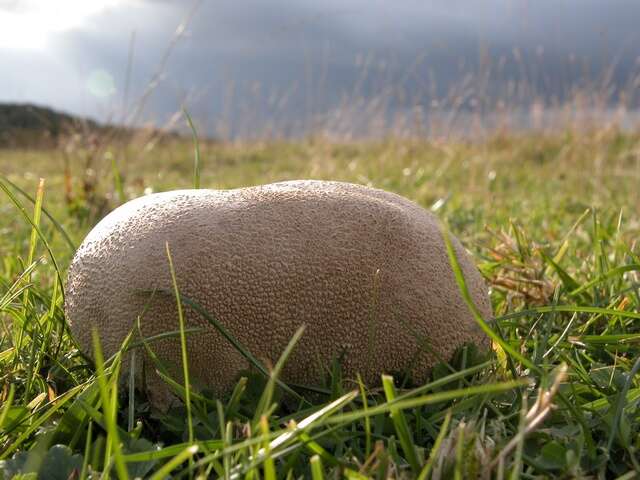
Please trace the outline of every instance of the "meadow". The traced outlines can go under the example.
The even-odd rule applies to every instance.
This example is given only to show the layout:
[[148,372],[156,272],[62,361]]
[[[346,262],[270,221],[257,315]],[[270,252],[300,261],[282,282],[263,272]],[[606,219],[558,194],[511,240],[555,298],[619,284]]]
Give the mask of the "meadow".
[[[503,132],[476,140],[389,138],[366,141],[341,142],[318,136],[294,141],[200,142],[196,167],[192,139],[172,137],[157,141],[96,142],[79,135],[57,148],[0,151],[0,478],[233,478],[513,478],[638,478],[640,459],[640,135],[610,126],[586,129],[563,128],[555,133]],[[114,358],[91,362],[80,354],[66,327],[63,306],[65,272],[75,249],[99,218],[124,201],[150,192],[192,187],[196,175],[204,188],[232,188],[298,178],[330,179],[366,184],[401,194],[434,212],[470,252],[490,287],[495,318],[492,323],[493,350],[485,353],[466,347],[433,370],[429,383],[409,386],[399,378],[383,377],[383,388],[373,389],[341,377],[339,363],[333,366],[323,387],[285,393],[276,379],[282,363],[274,365],[269,377],[250,371],[229,397],[217,398],[210,392],[193,392],[187,405],[176,406],[167,412],[155,412],[120,367],[126,348]],[[188,397],[178,382],[173,384],[177,396]]]

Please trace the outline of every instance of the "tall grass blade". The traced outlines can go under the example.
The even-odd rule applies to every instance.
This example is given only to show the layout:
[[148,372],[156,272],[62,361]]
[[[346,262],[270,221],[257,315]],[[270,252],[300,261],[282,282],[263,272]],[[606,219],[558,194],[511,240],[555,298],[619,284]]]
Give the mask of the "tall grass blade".
[[587,313],[600,314],[608,316],[626,318],[640,320],[640,313],[615,309],[590,306],[574,305],[554,305],[550,306],[535,307],[503,315],[495,318],[495,322],[499,322],[541,313],[565,312],[570,313]]
[[640,355],[636,360],[632,368],[628,374],[626,380],[622,389],[618,395],[613,418],[606,448],[606,454],[609,455],[619,429],[621,420],[624,413],[624,408],[627,401],[627,395],[631,384],[640,370]]
[[62,295],[64,298],[64,291],[61,270],[49,243],[39,227],[33,220],[24,207],[13,194],[9,188],[5,185],[3,181],[0,181],[0,187],[9,198],[14,206],[16,207],[23,217],[32,227],[36,231],[39,238],[47,251],[55,270],[57,278],[59,282]]
[[296,332],[281,355],[270,375],[269,379],[261,396],[254,415],[254,424],[257,425],[263,415],[265,415],[271,404],[277,379],[278,378],[285,363],[293,350],[293,349],[305,331],[305,327],[303,324]]
[[451,422],[452,413],[450,409],[447,413],[441,426],[437,437],[431,449],[429,457],[418,477],[418,480],[426,480],[432,471],[439,454],[442,443],[448,432],[449,423]]
[[275,464],[273,458],[271,457],[269,437],[269,426],[268,422],[267,417],[263,415],[260,419],[259,424],[261,433],[265,439],[262,449],[264,478],[266,480],[276,480]]
[[483,394],[496,394],[512,390],[529,384],[529,380],[525,379],[519,380],[474,386],[461,389],[449,390],[404,400],[397,400],[393,402],[389,402],[369,408],[367,412],[360,410],[334,416],[326,420],[330,424],[344,423],[350,423],[366,417],[389,413],[391,409],[402,410],[415,408],[426,405],[430,405],[446,401]]
[[[76,251],[77,247],[65,229],[47,209],[43,205],[41,210],[62,236],[72,253]],[[3,182],[9,185],[23,197],[27,199],[30,203],[35,205],[36,201],[33,197],[7,178],[6,176],[0,175],[0,183]]]
[[442,224],[441,230],[445,243],[447,252],[452,269],[461,294],[470,311],[473,315],[480,328],[495,342],[514,358],[533,371],[540,372],[540,368],[517,351],[509,344],[492,330],[484,319],[481,313],[475,304],[468,289],[465,278],[457,258],[457,256],[449,235],[448,229]]
[[[235,347],[237,351],[247,359],[249,363],[259,371],[265,378],[270,379],[271,375],[267,368],[220,322],[197,302],[183,295],[181,298],[183,304],[188,306],[197,312],[211,324],[226,339]],[[298,400],[303,402],[308,403],[305,399],[283,382],[278,379],[275,380],[279,387]],[[159,293],[165,293],[161,291]]]
[[82,467],[79,475],[79,479],[82,480],[86,479],[88,471],[90,458],[91,448],[93,437],[93,422],[90,421],[88,424],[86,437],[85,444]]
[[[33,265],[35,253],[37,247],[38,239],[37,229],[40,223],[42,205],[44,194],[44,179],[41,178],[38,184],[34,206],[32,221],[32,227],[29,242],[27,258],[27,265]],[[29,295],[30,291],[28,288],[23,290],[22,307],[22,313],[26,321],[19,330],[16,345],[16,351],[22,351],[24,335],[29,329],[28,320],[31,316],[27,314],[30,306]],[[28,367],[26,389],[24,395],[25,399],[30,397],[31,385],[33,381],[33,365],[31,362]],[[31,269],[24,280],[27,284],[31,282]],[[18,357],[16,356],[13,361],[17,361]],[[34,348],[36,343],[31,343]],[[32,353],[31,358],[35,357]],[[17,365],[14,363],[14,369]]]
[[[227,449],[231,446],[231,442],[228,441],[224,410],[221,402],[218,400],[216,403],[220,435],[222,439],[222,447],[224,452],[227,452]],[[228,453],[223,453],[223,474],[224,480],[228,480],[230,478],[231,470],[231,455]]]
[[123,185],[122,178],[116,162],[115,156],[109,153],[109,155],[111,162],[111,167],[113,178],[114,186],[115,190],[118,195],[118,199],[120,204],[124,204],[127,200],[126,194],[124,190]]
[[185,329],[185,324],[180,294],[177,282],[175,270],[168,241],[165,244],[169,267],[173,285],[174,293],[176,300],[178,315],[180,333],[181,353],[181,357],[183,370],[185,397],[185,406],[187,415],[188,435],[188,439],[191,444],[194,440],[193,423],[191,408],[191,387],[189,373],[189,369]]
[[[364,420],[365,446],[365,458],[369,458],[371,454],[372,439],[371,430],[371,420],[368,415]],[[364,383],[360,375],[358,374],[357,378],[364,411],[367,412],[368,408],[368,402],[366,393]]]
[[640,271],[640,264],[635,263],[621,266],[612,269],[592,280],[583,284],[569,293],[572,296],[576,296],[582,293],[598,284],[613,278],[621,276],[625,273],[628,272]]
[[116,470],[117,475],[120,480],[125,480],[129,478],[124,459],[122,455],[120,439],[116,422],[117,406],[117,377],[114,379],[108,379],[106,374],[103,355],[98,332],[94,329],[92,333],[96,369],[96,373],[104,415],[104,420],[107,433],[107,447],[105,451],[105,465],[110,463],[112,454]]
[[521,406],[520,419],[517,438],[518,438],[517,446],[515,450],[515,456],[510,477],[510,480],[519,480],[522,467],[522,460],[525,436],[524,432],[526,427],[527,403],[527,399],[526,395],[523,395]]
[[194,147],[194,175],[193,180],[195,189],[200,189],[200,178],[201,176],[200,171],[201,167],[200,160],[200,152],[198,135],[194,124],[191,117],[186,108],[183,108],[183,113],[185,116],[192,134],[192,139]]
[[134,429],[135,415],[135,395],[136,361],[136,350],[132,350],[130,353],[130,367],[129,372],[128,395],[128,414],[127,431],[130,432]]
[[[396,408],[392,406],[390,408],[390,415],[392,420],[399,440],[406,458],[414,473],[417,474],[420,470],[420,463],[417,457],[416,450],[413,439],[411,435],[407,421],[402,410]],[[392,377],[388,375],[382,375],[382,381],[384,390],[387,401],[393,404],[396,397],[396,393]]]

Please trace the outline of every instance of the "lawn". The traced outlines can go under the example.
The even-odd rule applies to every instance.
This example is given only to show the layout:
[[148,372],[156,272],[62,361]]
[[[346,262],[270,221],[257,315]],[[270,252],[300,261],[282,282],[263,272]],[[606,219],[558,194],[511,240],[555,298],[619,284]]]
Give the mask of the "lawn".
[[90,142],[78,137],[53,150],[0,150],[0,477],[45,478],[316,478],[636,478],[640,460],[640,136],[610,128],[545,135],[505,133],[479,141],[387,139],[343,144],[320,137],[297,141],[237,143],[201,142],[199,171],[202,188],[232,188],[298,178],[330,179],[366,184],[398,193],[433,211],[471,253],[491,290],[493,351],[482,353],[468,347],[433,370],[429,384],[408,386],[399,378],[384,377],[384,388],[371,389],[342,377],[337,363],[323,387],[286,393],[276,381],[278,364],[269,379],[255,372],[240,380],[232,395],[218,399],[209,392],[191,392],[190,404],[156,412],[120,368],[123,355],[93,363],[80,354],[66,329],[62,303],[65,274],[75,248],[100,217],[126,200],[152,192],[194,186],[194,144],[174,137],[158,142]]

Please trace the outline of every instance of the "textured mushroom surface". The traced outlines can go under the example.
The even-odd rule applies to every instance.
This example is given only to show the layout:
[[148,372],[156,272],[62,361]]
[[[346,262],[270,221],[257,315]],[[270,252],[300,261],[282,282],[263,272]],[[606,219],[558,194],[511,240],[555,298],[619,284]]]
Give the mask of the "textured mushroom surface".
[[[157,294],[151,300],[140,292],[173,290],[165,243],[170,246],[180,294],[195,301],[219,320],[241,343],[266,364],[274,364],[300,325],[308,327],[284,368],[283,380],[306,384],[319,384],[332,359],[340,359],[345,376],[352,378],[359,372],[368,384],[379,383],[380,373],[409,371],[416,382],[423,382],[439,356],[448,360],[456,348],[467,342],[487,347],[489,341],[476,324],[457,287],[436,217],[416,204],[392,193],[353,184],[321,181],[293,181],[232,190],[182,190],[148,195],[129,202],[110,213],[90,232],[78,250],[69,269],[65,309],[73,334],[86,353],[92,353],[91,331],[97,328],[106,356],[114,354],[141,314],[142,333],[146,337],[179,329],[175,297]],[[191,376],[220,394],[231,389],[240,372],[249,368],[248,362],[209,322],[192,309],[185,307],[187,327],[202,327],[202,332],[186,336]],[[473,300],[487,320],[492,313],[485,285],[473,262],[457,240],[452,239]],[[180,374],[180,341],[176,337],[155,342],[150,347]]]

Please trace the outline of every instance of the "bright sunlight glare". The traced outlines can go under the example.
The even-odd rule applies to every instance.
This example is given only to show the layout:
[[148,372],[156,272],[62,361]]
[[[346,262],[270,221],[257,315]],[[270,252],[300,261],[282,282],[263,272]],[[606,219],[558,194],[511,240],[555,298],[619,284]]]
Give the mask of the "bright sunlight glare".
[[75,27],[82,26],[88,18],[112,6],[122,3],[123,0],[0,0],[0,49],[45,49],[54,34],[66,31]]

